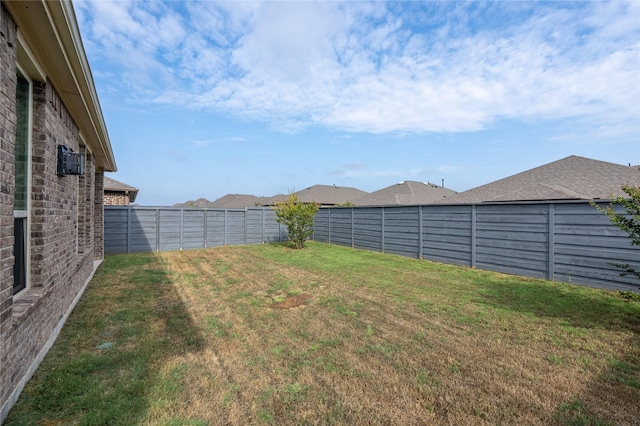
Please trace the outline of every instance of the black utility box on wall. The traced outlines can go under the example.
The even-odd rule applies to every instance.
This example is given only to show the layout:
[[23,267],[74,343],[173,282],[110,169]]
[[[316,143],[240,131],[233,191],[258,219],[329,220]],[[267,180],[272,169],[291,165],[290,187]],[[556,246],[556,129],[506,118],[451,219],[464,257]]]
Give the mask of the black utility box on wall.
[[65,145],[58,145],[57,168],[57,172],[58,176],[75,175],[84,175],[84,155],[79,153],[74,153],[73,150]]

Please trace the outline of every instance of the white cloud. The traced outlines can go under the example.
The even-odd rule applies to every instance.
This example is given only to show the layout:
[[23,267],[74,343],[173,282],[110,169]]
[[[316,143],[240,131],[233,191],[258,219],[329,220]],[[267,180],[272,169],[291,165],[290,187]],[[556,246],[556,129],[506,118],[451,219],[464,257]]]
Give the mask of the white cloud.
[[488,4],[437,3],[291,2],[201,2],[178,3],[97,1],[80,3],[81,17],[94,55],[101,55],[116,68],[138,102],[164,103],[267,121],[277,128],[294,131],[311,124],[346,130],[376,133],[397,132],[460,132],[484,129],[503,119],[531,121],[570,119],[594,129],[616,129],[615,134],[637,134],[639,129],[640,5],[634,2]]

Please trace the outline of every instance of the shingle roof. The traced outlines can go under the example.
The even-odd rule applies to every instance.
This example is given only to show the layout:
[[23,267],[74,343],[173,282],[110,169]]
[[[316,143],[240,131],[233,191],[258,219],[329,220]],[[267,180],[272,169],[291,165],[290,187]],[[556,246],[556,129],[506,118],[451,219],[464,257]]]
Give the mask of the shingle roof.
[[237,194],[228,194],[211,203],[210,207],[219,208],[238,208],[253,207],[257,205],[261,205],[261,199],[258,197],[253,195]]
[[131,203],[135,202],[135,199],[139,190],[136,188],[116,180],[106,176],[104,176],[103,190],[105,191],[122,192],[127,194]]
[[356,206],[391,205],[410,205],[429,204],[434,202],[456,194],[454,191],[435,184],[413,181],[405,181],[387,187],[360,197],[352,201]]
[[544,200],[608,199],[612,197],[625,196],[621,188],[624,183],[635,186],[640,185],[640,169],[636,166],[627,166],[576,156],[570,156],[565,158],[457,194],[437,202],[440,203],[475,203],[490,202]]
[[200,199],[187,201],[183,203],[177,203],[172,206],[174,207],[180,208],[187,207],[208,208],[212,208],[212,202],[205,198],[198,198]]
[[277,200],[278,201],[286,201],[288,197],[288,196],[283,194],[279,194],[269,197],[260,197],[260,205],[263,206],[274,206]]
[[310,203],[315,202],[324,205],[337,205],[344,204],[348,202],[353,202],[353,200],[367,194],[367,192],[351,187],[342,187],[326,185],[316,185],[297,192],[294,194],[298,195],[300,201],[304,203]]

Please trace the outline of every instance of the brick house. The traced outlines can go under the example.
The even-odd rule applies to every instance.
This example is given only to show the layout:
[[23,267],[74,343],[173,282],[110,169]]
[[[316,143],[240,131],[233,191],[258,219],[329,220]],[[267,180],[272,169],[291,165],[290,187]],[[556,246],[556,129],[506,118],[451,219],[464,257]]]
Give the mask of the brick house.
[[70,0],[38,0],[28,2],[0,1],[0,329],[0,423],[5,419],[9,410],[52,344],[103,257],[103,172],[116,170],[115,161],[72,5]]
[[138,193],[138,189],[116,180],[105,176],[104,179],[104,205],[128,206],[129,204],[134,203]]

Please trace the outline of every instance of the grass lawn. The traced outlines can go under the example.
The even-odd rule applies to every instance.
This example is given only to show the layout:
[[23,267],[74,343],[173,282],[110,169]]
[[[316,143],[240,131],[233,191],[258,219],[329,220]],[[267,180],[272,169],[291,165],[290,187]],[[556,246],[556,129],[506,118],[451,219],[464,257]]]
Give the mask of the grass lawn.
[[238,246],[179,252],[107,256],[55,344],[7,418],[6,425],[111,424],[183,425],[304,424],[533,424],[609,425],[640,424],[640,301],[626,299],[617,293],[500,274],[312,242],[303,250],[293,250],[283,245]]

